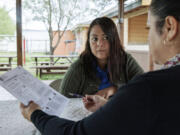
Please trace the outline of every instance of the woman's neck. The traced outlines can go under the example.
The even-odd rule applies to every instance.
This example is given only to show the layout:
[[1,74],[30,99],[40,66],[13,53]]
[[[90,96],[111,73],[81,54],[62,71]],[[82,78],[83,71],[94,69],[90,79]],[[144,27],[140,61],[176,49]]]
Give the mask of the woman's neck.
[[102,69],[104,70],[107,64],[107,60],[97,60],[98,66]]

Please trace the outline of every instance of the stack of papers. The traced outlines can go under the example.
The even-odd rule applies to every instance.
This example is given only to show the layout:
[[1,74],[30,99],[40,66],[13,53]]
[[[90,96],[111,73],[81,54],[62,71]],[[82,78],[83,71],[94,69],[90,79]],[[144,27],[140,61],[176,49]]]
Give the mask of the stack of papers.
[[0,76],[0,85],[3,87],[10,93],[14,96],[21,102],[25,105],[29,105],[27,104],[31,101],[33,101],[36,103],[41,107],[43,111],[51,115],[61,116],[60,115],[64,109],[67,105],[69,101],[70,100],[57,92],[49,86],[45,84],[36,78],[27,71],[22,67],[18,67],[14,69],[10,71],[9,71],[4,74]]

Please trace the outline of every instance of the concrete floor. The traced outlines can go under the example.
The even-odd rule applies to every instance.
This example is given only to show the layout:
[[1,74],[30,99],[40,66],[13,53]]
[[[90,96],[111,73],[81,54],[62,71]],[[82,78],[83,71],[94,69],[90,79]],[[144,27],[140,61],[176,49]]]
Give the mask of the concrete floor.
[[[40,134],[36,128],[29,122],[23,117],[20,111],[19,105],[19,101],[9,93],[3,88],[0,85],[0,135],[40,135]],[[75,98],[73,99],[71,99],[69,103],[61,115],[61,117],[76,121],[77,121],[91,114],[91,113],[87,111],[84,107],[81,99]],[[48,84],[52,81],[47,81],[44,83]]]
[[[21,114],[19,107],[19,101],[5,90],[5,89],[0,86],[0,135],[35,135],[35,131],[36,132],[35,128],[31,123],[24,119],[22,115]],[[47,81],[44,83],[48,84],[52,81]]]
[[0,135],[31,135],[35,134],[35,128],[31,123],[24,119],[22,115],[21,114],[19,107],[19,102],[16,100],[8,100],[6,101],[0,101]]

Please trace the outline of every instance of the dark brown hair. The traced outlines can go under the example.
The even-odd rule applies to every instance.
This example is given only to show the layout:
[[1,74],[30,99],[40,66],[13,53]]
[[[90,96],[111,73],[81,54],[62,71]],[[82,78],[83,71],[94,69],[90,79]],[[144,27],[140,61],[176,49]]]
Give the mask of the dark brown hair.
[[163,27],[165,22],[165,18],[168,16],[173,16],[178,21],[180,21],[180,1],[178,0],[152,0],[150,7],[150,10],[153,15],[157,16],[158,20],[157,18],[156,26],[157,30],[161,35],[162,33],[162,27]]
[[110,44],[110,48],[108,61],[107,63],[108,73],[111,83],[115,85],[116,84],[120,81],[120,74],[122,74],[122,69],[125,64],[125,53],[123,47],[119,38],[118,32],[115,24],[112,20],[106,17],[100,17],[102,18],[97,18],[91,22],[87,35],[87,39],[85,49],[80,56],[80,58],[83,62],[84,64],[84,68],[87,75],[89,75],[89,77],[91,77],[93,76],[89,73],[93,73],[90,71],[96,72],[96,69],[94,69],[93,64],[94,62],[97,63],[96,58],[92,53],[90,47],[90,41],[89,43],[90,37],[90,33],[93,26],[98,25],[100,26],[103,32],[107,35],[109,44]]

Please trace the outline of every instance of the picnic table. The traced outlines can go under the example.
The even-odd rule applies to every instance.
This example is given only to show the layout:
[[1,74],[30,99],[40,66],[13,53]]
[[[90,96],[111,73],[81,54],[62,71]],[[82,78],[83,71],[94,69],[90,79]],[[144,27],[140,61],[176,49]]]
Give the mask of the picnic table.
[[1,59],[6,59],[6,62],[0,62],[0,71],[7,71],[12,69],[12,62],[13,58],[16,58],[16,56],[10,55],[0,55],[0,59],[3,60]]
[[[40,79],[41,78],[43,74],[64,74],[72,63],[74,58],[76,58],[79,56],[75,55],[41,55],[37,56],[31,56],[31,60],[32,59],[35,61],[31,64],[35,65],[30,68],[35,68],[36,70],[36,76],[40,75]],[[46,59],[46,61],[44,60],[42,59]],[[53,61],[50,60],[54,59],[53,60]],[[47,60],[48,57],[48,62]]]

